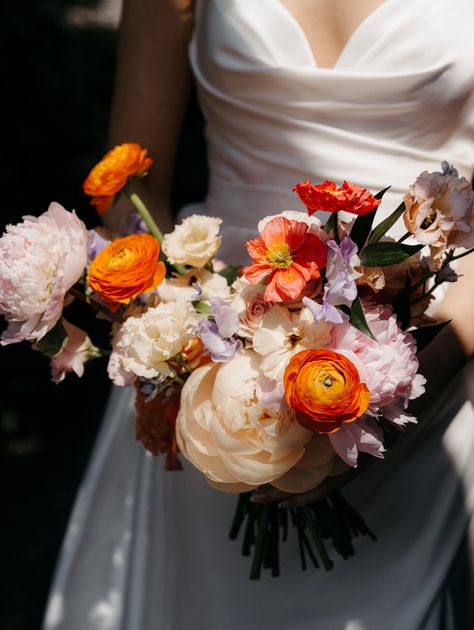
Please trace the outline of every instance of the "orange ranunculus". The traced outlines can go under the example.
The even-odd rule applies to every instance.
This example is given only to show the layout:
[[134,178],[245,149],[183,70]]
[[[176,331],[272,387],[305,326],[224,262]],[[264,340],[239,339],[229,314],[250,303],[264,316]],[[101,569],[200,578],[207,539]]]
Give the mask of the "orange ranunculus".
[[251,284],[257,284],[263,281],[267,282],[264,297],[264,301],[279,302],[287,300],[293,300],[299,297],[309,281],[320,278],[320,270],[325,266],[327,255],[327,247],[318,236],[310,232],[307,223],[288,219],[282,216],[277,216],[266,224],[258,238],[247,242],[247,249],[254,262],[244,269],[244,275]]
[[92,197],[91,204],[95,205],[98,213],[102,215],[112,203],[116,195],[123,189],[129,178],[137,176],[143,176],[152,164],[154,159],[147,157],[147,150],[136,143],[126,143],[113,147],[90,172],[83,185],[84,194]]
[[164,279],[166,270],[164,263],[158,260],[159,250],[158,240],[148,234],[137,234],[114,240],[97,255],[90,266],[88,280],[90,288],[97,293],[108,302],[127,304],[139,294],[153,290]]
[[313,186],[309,180],[298,183],[293,190],[299,195],[300,199],[307,208],[309,216],[318,211],[326,211],[331,212],[344,211],[358,215],[364,215],[372,210],[380,204],[381,200],[374,197],[367,189],[363,189],[359,186],[346,181],[344,181],[342,186],[338,188],[334,182],[327,180],[321,184],[314,186]]
[[353,363],[342,354],[326,349],[302,350],[290,360],[284,375],[285,396],[290,407],[296,411],[298,420],[305,428],[318,433],[332,433],[338,431],[342,424],[355,421],[366,411],[370,400],[370,392],[366,385],[360,382],[359,374]]

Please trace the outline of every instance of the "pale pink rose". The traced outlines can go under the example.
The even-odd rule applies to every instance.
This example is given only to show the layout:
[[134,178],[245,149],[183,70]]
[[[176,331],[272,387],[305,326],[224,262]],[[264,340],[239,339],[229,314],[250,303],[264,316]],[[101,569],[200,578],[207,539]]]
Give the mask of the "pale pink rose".
[[2,335],[1,344],[5,345],[25,340],[40,340],[57,322],[61,316],[67,292],[81,277],[87,262],[87,253],[88,231],[75,214],[67,211],[57,203],[52,203],[47,211],[38,217],[25,216],[22,222],[16,225],[8,225],[4,234],[0,239],[0,313],[4,315],[9,325]]
[[367,385],[371,395],[368,413],[375,416],[384,413],[384,409],[390,410],[389,419],[397,424],[402,424],[415,420],[403,413],[409,401],[420,396],[424,391],[425,378],[418,373],[419,364],[416,354],[416,341],[410,333],[402,331],[390,306],[377,305],[365,306],[367,322],[377,341],[373,340],[348,323],[333,327],[331,347],[349,358],[359,371],[361,381]]
[[240,491],[267,483],[296,492],[305,490],[320,484],[333,468],[335,453],[327,437],[317,438],[298,423],[291,408],[278,411],[267,409],[257,400],[256,391],[260,359],[253,351],[238,354],[231,362],[204,365],[192,373],[182,390],[181,405],[176,424],[177,439],[180,450],[214,485],[231,492]]
[[87,361],[100,356],[100,351],[91,341],[85,332],[63,319],[62,323],[67,333],[67,339],[66,344],[62,351],[56,356],[52,358],[51,363],[52,378],[53,382],[58,383],[62,381],[68,373],[75,372],[78,377],[82,377],[84,370],[84,365]]
[[466,178],[449,174],[435,173],[424,171],[411,186],[404,198],[406,209],[404,215],[405,226],[418,242],[424,245],[429,245],[430,251],[429,265],[431,270],[435,271],[440,268],[444,251],[449,248],[474,248],[474,192]]
[[274,303],[264,301],[265,285],[260,284],[252,285],[243,277],[235,281],[232,288],[235,293],[232,302],[233,307],[238,311],[239,315],[240,325],[238,333],[240,336],[251,340],[256,330],[260,327],[263,316]]

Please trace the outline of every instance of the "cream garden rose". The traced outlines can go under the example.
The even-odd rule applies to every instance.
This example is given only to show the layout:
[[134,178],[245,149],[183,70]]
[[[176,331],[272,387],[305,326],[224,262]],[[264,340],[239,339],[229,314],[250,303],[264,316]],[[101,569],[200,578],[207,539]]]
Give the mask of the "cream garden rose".
[[319,485],[332,470],[335,463],[335,452],[330,443],[325,437],[314,439],[314,434],[299,425],[292,410],[271,411],[258,402],[256,390],[260,359],[253,351],[237,354],[229,363],[208,364],[194,371],[186,382],[181,395],[181,405],[176,424],[177,441],[182,453],[219,489],[234,492],[244,491],[265,483],[270,483],[284,490],[298,492]]
[[210,217],[202,215],[193,215],[183,220],[181,224],[177,225],[172,233],[165,235],[162,245],[162,249],[172,264],[178,263],[188,265],[195,267],[202,267],[214,257],[221,243],[222,239],[219,233],[220,226],[222,219],[215,217]]
[[194,335],[196,324],[196,316],[191,305],[186,303],[178,304],[172,302],[160,304],[138,316],[130,316],[116,332],[113,341],[113,350],[109,360],[108,371],[109,376],[116,385],[122,386],[132,384],[137,377],[152,378],[160,377],[164,379],[173,375],[172,371],[166,362],[180,352]]

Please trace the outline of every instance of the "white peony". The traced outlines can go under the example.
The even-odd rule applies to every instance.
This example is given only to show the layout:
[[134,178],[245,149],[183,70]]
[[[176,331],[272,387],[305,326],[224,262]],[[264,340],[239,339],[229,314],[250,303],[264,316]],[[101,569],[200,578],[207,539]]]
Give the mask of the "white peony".
[[172,302],[161,304],[138,316],[129,317],[116,331],[113,341],[113,350],[109,361],[108,370],[109,377],[117,385],[122,386],[132,384],[137,377],[164,379],[174,374],[166,362],[182,351],[187,342],[192,338],[196,328],[197,318],[191,305],[186,303],[180,304]]
[[219,233],[219,227],[223,219],[201,215],[192,215],[183,220],[181,224],[177,225],[172,233],[165,235],[162,244],[162,250],[172,264],[177,263],[188,265],[195,267],[202,267],[213,258],[221,244],[222,239]]
[[5,234],[0,238],[0,313],[6,317],[8,325],[2,336],[1,344],[5,345],[25,340],[40,340],[57,322],[61,316],[67,292],[81,277],[87,262],[87,251],[88,233],[84,225],[73,212],[68,212],[59,203],[52,203],[46,212],[38,217],[25,216],[22,223],[7,226]]
[[315,323],[314,318],[308,308],[304,308],[299,312],[291,312],[285,307],[275,304],[268,312],[263,315],[260,327],[254,334],[253,341],[253,349],[262,356],[261,371],[269,378],[276,381],[283,379],[284,372],[292,356],[303,350],[326,347],[331,339],[331,325],[323,321]]
[[181,395],[181,405],[176,424],[177,441],[181,451],[208,479],[212,484],[224,491],[235,492],[247,490],[265,483],[271,483],[277,487],[292,492],[304,491],[320,484],[332,471],[335,459],[335,452],[326,436],[316,436],[298,423],[292,410],[271,411],[257,401],[256,392],[260,358],[253,351],[237,354],[229,363],[208,364],[195,370],[186,382]]

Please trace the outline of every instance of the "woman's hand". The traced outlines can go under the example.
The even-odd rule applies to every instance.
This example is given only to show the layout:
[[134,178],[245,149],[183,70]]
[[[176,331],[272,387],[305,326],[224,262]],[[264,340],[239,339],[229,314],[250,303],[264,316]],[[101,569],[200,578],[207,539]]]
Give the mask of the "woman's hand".
[[259,488],[252,494],[251,501],[255,503],[267,503],[278,502],[279,507],[286,508],[290,507],[294,508],[307,506],[324,498],[332,492],[341,488],[351,481],[363,471],[355,468],[344,473],[327,479],[319,486],[309,491],[301,493],[290,493],[282,491],[270,485]]

